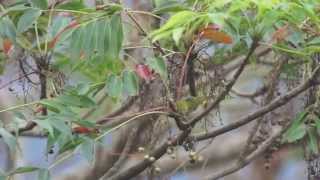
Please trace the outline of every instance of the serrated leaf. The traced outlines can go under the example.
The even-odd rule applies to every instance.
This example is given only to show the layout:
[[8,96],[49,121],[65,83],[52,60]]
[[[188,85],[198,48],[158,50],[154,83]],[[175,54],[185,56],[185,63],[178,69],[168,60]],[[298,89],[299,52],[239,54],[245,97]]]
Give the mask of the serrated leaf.
[[137,76],[133,72],[129,71],[124,71],[122,77],[123,75],[123,87],[124,93],[130,96],[134,96],[138,94],[139,88]]
[[106,87],[107,92],[109,96],[116,98],[119,98],[121,94],[123,88],[123,84],[120,78],[120,77],[117,76],[113,74],[111,74],[108,78],[107,80]]
[[156,57],[154,58],[153,58],[148,61],[148,65],[154,70],[155,70],[155,72],[159,73],[162,78],[166,79],[167,77],[167,69],[166,64],[163,58],[161,57]]
[[9,175],[17,174],[26,173],[35,171],[39,169],[38,167],[27,166],[25,167],[19,167],[14,170],[8,174],[11,174]]
[[48,169],[40,169],[38,172],[38,180],[50,180],[51,179],[50,172]]
[[2,137],[5,143],[7,144],[11,151],[14,151],[17,145],[17,141],[15,137],[9,132],[5,129],[4,128],[0,128],[0,134]]
[[41,13],[40,9],[29,9],[24,12],[24,13],[20,18],[17,24],[17,31],[20,33],[24,32],[30,28],[39,17],[41,14]]
[[31,0],[31,3],[33,7],[36,7],[42,9],[47,9],[48,8],[48,4],[47,0]]
[[47,120],[49,119],[46,119],[42,120],[33,120],[38,126],[48,131],[50,135],[50,136],[54,137],[54,131],[53,127],[49,121]]
[[84,141],[80,146],[80,149],[81,153],[86,159],[88,162],[93,163],[94,163],[95,157],[95,141],[89,138],[85,137],[84,138],[83,137]]

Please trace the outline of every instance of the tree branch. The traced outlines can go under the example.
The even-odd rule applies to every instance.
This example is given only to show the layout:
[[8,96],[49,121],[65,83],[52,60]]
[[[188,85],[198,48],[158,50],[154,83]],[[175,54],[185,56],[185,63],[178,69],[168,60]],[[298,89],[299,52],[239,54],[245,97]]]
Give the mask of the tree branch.
[[308,79],[302,84],[290,91],[286,94],[275,99],[269,104],[251,113],[235,122],[217,129],[210,132],[194,136],[195,139],[199,141],[204,140],[211,138],[213,138],[220,135],[233,130],[249,123],[257,118],[262,116],[287,103],[293,98],[310,88],[310,87],[315,86],[320,84],[320,81],[317,76],[319,76],[320,66],[318,66],[312,74],[310,78]]
[[[144,159],[136,164],[113,176],[108,179],[111,180],[126,180],[131,178],[139,174],[143,171],[148,167],[155,163],[147,159]],[[169,144],[166,142],[165,142],[159,147],[152,151],[149,155],[150,157],[154,157],[156,161],[157,160],[165,154],[169,146],[174,146],[180,144],[187,138],[190,133],[190,130],[186,130],[181,133],[177,137],[173,139],[171,143]]]
[[288,126],[285,127],[280,129],[279,129],[274,132],[273,131],[273,135],[265,141],[255,150],[247,156],[240,161],[237,161],[236,163],[217,173],[212,174],[207,176],[205,179],[216,180],[217,180],[220,178],[224,177],[237,171],[241,169],[247,165],[267,150],[277,138],[281,136],[283,132],[287,129]]
[[[169,144],[166,142],[164,143],[159,147],[152,151],[149,155],[150,157],[154,157],[156,161],[157,160],[165,154],[168,147],[171,146],[175,146],[180,144],[184,142],[184,141],[189,135],[193,126],[213,109],[222,101],[229,92],[233,86],[244,69],[245,66],[249,60],[250,57],[253,53],[257,46],[258,42],[257,40],[254,40],[250,49],[247,55],[229,83],[226,86],[225,91],[221,92],[217,99],[204,111],[197,116],[188,123],[189,126],[190,127],[180,133],[177,137],[173,139],[171,143]],[[147,168],[153,164],[154,163],[148,160],[149,159],[144,159],[136,164],[113,176],[108,179],[113,180],[126,180],[139,174]]]
[[220,104],[221,101],[225,99],[225,96],[229,93],[233,86],[235,84],[246,65],[248,63],[251,56],[254,52],[257,47],[258,43],[258,40],[253,40],[253,42],[250,48],[248,53],[233,76],[232,78],[226,86],[224,90],[218,95],[214,102],[213,102],[203,111],[198,115],[191,120],[189,124],[192,126],[193,126],[204,117],[208,114],[216,107]]

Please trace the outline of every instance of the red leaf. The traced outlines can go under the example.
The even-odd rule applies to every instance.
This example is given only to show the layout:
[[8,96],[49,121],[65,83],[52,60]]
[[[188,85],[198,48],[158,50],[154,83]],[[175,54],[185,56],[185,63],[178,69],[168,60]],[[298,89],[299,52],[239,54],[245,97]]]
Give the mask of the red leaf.
[[286,38],[289,34],[288,29],[289,25],[288,24],[284,25],[283,27],[281,27],[274,32],[272,36],[272,41],[279,42],[285,40]]
[[10,51],[13,47],[12,42],[8,39],[4,39],[3,42],[3,50],[6,55],[8,55]]
[[143,79],[148,82],[149,82],[154,79],[154,75],[148,66],[143,64],[137,64],[135,68],[135,70],[139,77]]
[[232,38],[227,34],[221,31],[219,31],[217,30],[221,28],[216,25],[211,25],[203,29],[200,33],[200,37],[203,38],[209,39],[213,41],[218,43],[231,44],[232,42]]
[[95,131],[86,127],[78,126],[80,127],[75,127],[73,128],[73,132],[79,134],[87,134]]

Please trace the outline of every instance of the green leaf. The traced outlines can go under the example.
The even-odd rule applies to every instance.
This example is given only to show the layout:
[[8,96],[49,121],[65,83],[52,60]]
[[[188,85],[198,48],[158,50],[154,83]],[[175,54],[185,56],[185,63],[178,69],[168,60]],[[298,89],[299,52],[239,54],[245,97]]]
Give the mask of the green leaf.
[[120,15],[115,15],[111,17],[110,24],[111,30],[109,35],[108,44],[109,53],[111,54],[113,58],[117,58],[121,49],[123,40],[123,31],[122,26],[121,19]]
[[54,99],[43,99],[45,100],[41,100],[39,103],[45,106],[50,110],[54,112],[59,113],[61,109],[63,109],[64,108],[62,104],[58,102]]
[[123,86],[122,82],[120,78],[120,77],[117,76],[113,74],[111,74],[108,78],[107,80],[106,87],[107,92],[109,96],[116,98],[119,98],[121,94]]
[[38,180],[50,180],[51,179],[50,175],[50,171],[47,169],[40,169],[38,172]]
[[69,140],[64,144],[60,146],[62,147],[59,150],[58,154],[60,154],[69,150],[72,150],[81,144],[84,140],[81,138],[75,138],[77,139]]
[[300,124],[300,125],[291,130],[284,134],[285,139],[290,143],[294,142],[303,138],[306,134],[306,128],[304,124]]
[[159,14],[171,12],[177,12],[187,10],[189,10],[189,8],[184,6],[179,3],[170,3],[170,4],[162,6],[158,8],[157,8],[154,10],[153,11],[154,14]]
[[316,134],[310,131],[308,131],[309,142],[308,144],[310,149],[314,154],[318,154],[319,152],[318,145],[317,141]]
[[48,131],[50,135],[50,136],[54,137],[54,131],[53,127],[49,121],[48,119],[43,119],[45,120],[33,120],[38,126]]
[[[70,45],[70,50],[69,48],[70,54],[71,59],[76,60],[78,60],[80,56],[81,50],[83,44],[83,40],[84,36],[83,29],[81,28],[79,28],[74,30],[71,36]],[[81,60],[80,64],[82,62]]]
[[67,125],[65,121],[55,118],[49,118],[48,120],[53,127],[62,133],[66,134],[67,135],[72,136],[71,128]]
[[80,10],[86,8],[84,4],[83,0],[73,0],[70,2],[64,3],[57,6],[56,8],[58,9],[73,10]]
[[153,69],[156,70],[154,71],[160,74],[160,75],[163,79],[167,79],[167,69],[166,64],[163,58],[161,57],[155,57],[153,58],[148,61],[148,65]]
[[24,32],[30,28],[33,24],[38,19],[41,14],[41,13],[40,9],[29,9],[24,12],[24,13],[20,18],[17,24],[17,31],[20,33]]
[[19,167],[14,170],[8,174],[11,174],[9,175],[18,174],[32,172],[37,170],[40,168],[29,166],[25,166],[27,167]]
[[9,18],[5,17],[1,19],[0,20],[0,34],[1,36],[6,38],[7,36],[12,42],[16,42],[16,29],[14,24]]
[[171,35],[172,30],[179,27],[182,27],[190,22],[195,20],[198,16],[199,15],[195,12],[191,11],[182,11],[173,15],[161,28],[157,30],[152,32],[150,35],[153,39],[153,41],[160,39],[161,35],[164,34],[170,33]]
[[47,0],[31,0],[31,3],[33,7],[36,7],[42,9],[47,9],[48,8],[48,4]]
[[97,21],[93,22],[83,28],[83,31],[85,31],[84,41],[83,46],[83,48],[82,48],[86,57],[89,58],[91,57],[94,52],[96,47],[95,48],[96,43],[95,40],[96,40],[95,35],[96,29],[96,22]]
[[0,128],[0,134],[2,137],[5,143],[7,144],[11,151],[14,151],[17,145],[17,141],[15,137],[9,132],[5,129],[4,128]]
[[304,123],[303,122],[306,117],[307,117],[308,113],[307,111],[302,111],[304,112],[300,112],[297,117],[293,120],[293,122],[286,132],[284,134],[284,139],[289,142],[293,142],[300,139],[304,137],[306,133],[306,128]]
[[318,119],[315,119],[315,122],[318,135],[320,135],[320,118],[316,118]]
[[177,110],[182,113],[187,113],[194,110],[206,100],[207,98],[203,96],[199,96],[197,97],[188,97],[181,99],[176,102]]
[[80,146],[80,149],[81,153],[86,159],[89,162],[94,163],[95,157],[95,141],[92,139],[85,137],[84,138],[83,137],[84,141]]
[[95,102],[90,98],[85,95],[66,94],[65,94],[58,97],[57,98],[58,101],[63,104],[67,106],[72,106],[82,108],[86,108],[91,107],[95,105]]
[[136,75],[136,74],[131,71],[124,71],[123,74],[123,87],[124,93],[130,96],[134,96],[138,94],[139,88],[138,83],[138,79]]

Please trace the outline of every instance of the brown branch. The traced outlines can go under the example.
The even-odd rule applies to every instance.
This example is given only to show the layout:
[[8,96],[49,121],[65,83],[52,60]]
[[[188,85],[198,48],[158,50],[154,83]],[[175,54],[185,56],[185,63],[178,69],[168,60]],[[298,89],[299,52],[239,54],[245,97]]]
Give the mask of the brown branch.
[[281,128],[275,131],[271,137],[264,141],[261,145],[257,147],[258,148],[244,158],[241,159],[241,161],[238,161],[234,164],[221,171],[207,176],[205,179],[216,180],[217,180],[220,178],[224,177],[237,171],[241,169],[247,165],[252,161],[258,157],[268,149],[273,143],[277,138],[281,136],[283,132],[287,129],[288,125],[283,128]]
[[120,155],[119,154],[119,158],[113,165],[100,179],[108,179],[106,178],[110,177],[119,171],[122,165],[124,164],[128,157],[128,155],[132,149],[133,146],[137,135],[137,134],[136,130],[135,132],[130,132],[129,136],[128,137],[127,141]]
[[[111,180],[126,180],[138,175],[148,167],[155,163],[147,159],[144,159],[136,164],[113,176],[108,179]],[[159,147],[152,151],[149,155],[150,157],[154,157],[156,161],[157,160],[165,154],[169,146],[174,146],[180,144],[187,138],[190,133],[190,130],[185,130],[187,131],[184,131],[179,135],[171,141],[171,145],[166,142],[164,143]]]
[[248,63],[251,56],[254,52],[257,47],[258,43],[258,40],[254,40],[250,48],[248,53],[233,76],[232,78],[226,86],[224,90],[218,95],[214,102],[213,102],[203,111],[198,115],[191,120],[189,124],[189,125],[193,126],[204,117],[208,114],[215,108],[219,105],[221,101],[225,99],[225,95],[226,97],[230,91],[244,69],[247,63]]
[[188,69],[187,67],[189,63],[189,61],[190,61],[194,60],[190,58],[190,57],[195,46],[198,42],[200,39],[200,35],[196,40],[196,41],[192,43],[192,44],[189,48],[186,55],[184,60],[184,64],[182,68],[182,71],[180,76],[179,83],[177,90],[176,97],[177,95],[177,99],[181,99],[180,98],[182,92],[182,88],[185,82],[187,75],[188,77],[187,71],[188,73],[187,69]]
[[287,93],[275,99],[267,105],[251,113],[235,122],[217,129],[210,132],[194,136],[195,140],[199,141],[208,139],[213,138],[220,135],[233,130],[237,128],[247,124],[259,117],[260,117],[274,110],[279,107],[284,105],[290,101],[292,99],[308,89],[313,86],[319,85],[320,81],[317,76],[319,76],[320,66],[318,66],[312,74],[310,78],[300,85]]
[[[229,92],[232,87],[233,86],[243,70],[250,57],[254,51],[257,45],[257,41],[255,39],[248,53],[248,54],[239,68],[236,72],[232,79],[227,85],[225,90],[220,94],[222,96],[218,96],[218,99],[211,104],[208,109],[207,109],[199,115],[193,119],[190,123],[188,123],[189,128],[188,128],[180,133],[177,137],[172,140],[170,144],[166,142],[164,143],[159,147],[152,151],[149,155],[150,157],[154,157],[156,161],[157,160],[165,154],[168,147],[170,146],[174,146],[179,145],[184,142],[186,138],[188,138],[189,135],[191,131],[191,127],[192,127],[208,113],[220,103]],[[149,159],[144,159],[136,164],[111,177],[108,179],[113,180],[126,180],[135,176],[139,174],[147,168],[153,164],[154,163],[148,160]]]
[[237,96],[244,98],[247,98],[252,99],[264,94],[265,92],[266,94],[267,88],[268,90],[267,86],[263,86],[261,87],[254,92],[249,94],[250,93],[245,93],[239,92],[233,89],[230,90],[230,92],[231,92]]
[[[270,103],[274,98],[275,93],[280,79],[281,70],[283,67],[288,61],[287,59],[278,59],[278,60],[274,65],[273,69],[269,72],[268,81],[267,85],[263,87],[267,87],[265,93],[266,91],[266,95],[263,100],[263,106],[264,106]],[[256,139],[256,137],[260,135],[264,136],[262,132],[267,132],[268,130],[263,126],[268,120],[265,115],[258,120],[258,121],[252,129],[247,140],[246,146],[243,150],[240,155],[240,158],[244,157],[246,153],[247,155],[252,149],[250,145],[252,145],[257,144],[252,142]]]
[[[224,73],[224,74],[228,74],[238,67],[239,67],[239,66],[245,57],[244,56],[240,56],[238,57],[237,57],[231,60],[230,63],[223,65]],[[260,57],[265,55],[269,53],[272,49],[268,47],[263,47],[259,46],[256,51],[255,56]]]

